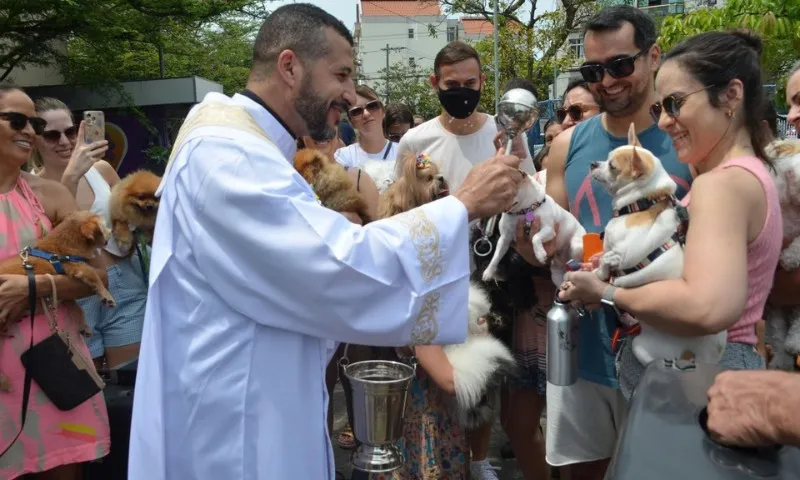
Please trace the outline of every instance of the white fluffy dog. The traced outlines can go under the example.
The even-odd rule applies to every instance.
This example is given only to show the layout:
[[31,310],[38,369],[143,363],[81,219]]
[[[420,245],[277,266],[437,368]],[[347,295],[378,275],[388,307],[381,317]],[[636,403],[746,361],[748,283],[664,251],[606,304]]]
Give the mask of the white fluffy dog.
[[473,428],[484,425],[493,419],[492,398],[491,394],[496,391],[504,377],[514,373],[516,364],[512,354],[504,344],[490,335],[486,321],[491,305],[487,293],[475,284],[471,283],[469,293],[469,334],[465,343],[445,346],[444,351],[453,368],[456,394],[456,415],[460,424],[468,428]]
[[[776,170],[775,181],[780,201],[783,223],[783,234],[785,239],[792,239],[791,243],[780,253],[780,266],[787,271],[792,271],[800,267],[800,140],[783,140],[772,143],[767,150],[768,155],[773,158]],[[800,307],[772,307],[768,305],[765,311],[766,328],[765,341],[773,347],[773,357],[770,363],[770,369],[795,370],[800,352]]]
[[510,212],[503,213],[498,224],[500,235],[492,259],[483,274],[483,280],[488,281],[495,278],[499,263],[510,247],[515,235],[518,221],[523,218],[530,222],[536,217],[540,218],[540,230],[532,236],[533,252],[539,262],[545,263],[548,257],[543,244],[556,237],[556,251],[551,264],[551,277],[554,285],[558,286],[562,284],[565,272],[565,265],[571,258],[581,262],[583,255],[583,237],[586,232],[575,217],[555,202],[545,191],[545,187],[529,175],[518,190],[515,203]]
[[368,160],[361,165],[361,169],[371,177],[375,184],[380,194],[384,193],[396,180],[396,170],[395,172],[396,163],[392,161],[372,160]]

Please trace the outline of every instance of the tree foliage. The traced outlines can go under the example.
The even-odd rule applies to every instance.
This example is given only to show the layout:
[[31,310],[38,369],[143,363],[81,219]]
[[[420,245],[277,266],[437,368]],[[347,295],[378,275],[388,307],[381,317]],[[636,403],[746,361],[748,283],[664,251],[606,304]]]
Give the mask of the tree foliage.
[[[548,85],[553,83],[554,68],[562,72],[574,66],[577,60],[575,56],[569,52],[559,51],[557,47],[561,46],[560,36],[556,33],[560,28],[561,22],[558,12],[552,12],[538,21],[538,26],[535,36],[531,31],[512,27],[499,29],[498,44],[499,60],[498,64],[500,89],[512,78],[521,77],[528,79],[535,85],[540,100],[548,98]],[[475,46],[481,57],[487,79],[481,99],[481,108],[487,112],[494,112],[494,39],[490,36],[479,41]],[[544,52],[554,50],[556,54],[534,58],[533,52]]]
[[[0,81],[5,80],[14,68],[21,65],[35,65],[40,66],[63,65],[72,79],[113,81],[126,79],[120,63],[131,69],[134,76],[142,72],[124,59],[141,58],[141,52],[150,49],[158,55],[158,50],[177,46],[180,35],[186,34],[191,43],[199,38],[218,40],[211,25],[219,25],[224,35],[235,36],[238,27],[230,24],[215,23],[222,19],[263,17],[263,2],[254,0],[0,0],[0,43],[4,48],[0,55]],[[209,61],[208,54],[186,48],[181,53],[196,56],[196,62]],[[93,68],[98,74],[88,75]],[[74,55],[69,50],[75,46]]]
[[[571,32],[577,29],[596,9],[595,0],[559,0],[560,8],[557,12],[536,13],[539,0],[498,0],[498,23],[501,33],[505,28],[518,33],[516,40],[524,42],[518,47],[527,51],[524,57],[524,69],[518,73],[532,79],[535,70],[533,53],[537,47],[545,46],[543,50],[538,50],[543,58],[553,58],[559,56],[559,52]],[[492,22],[494,15],[493,1],[477,0],[440,0],[450,14],[459,13],[482,17]]]
[[[402,103],[408,106],[414,113],[429,119],[439,115],[441,108],[437,97],[429,81],[431,70],[425,70],[414,64],[406,62],[397,62],[389,66],[388,76],[385,68],[380,70],[376,78],[375,87],[376,92],[383,97],[389,103]],[[387,83],[388,85],[388,101],[387,98]]]
[[665,18],[660,31],[659,45],[666,51],[684,38],[704,32],[719,30],[746,29],[760,33],[764,42],[764,50],[762,54],[762,65],[766,81],[776,83],[783,88],[785,84],[785,75],[797,58],[797,53],[800,49],[800,3],[796,0],[728,0],[721,8],[700,8],[681,15],[675,15]]

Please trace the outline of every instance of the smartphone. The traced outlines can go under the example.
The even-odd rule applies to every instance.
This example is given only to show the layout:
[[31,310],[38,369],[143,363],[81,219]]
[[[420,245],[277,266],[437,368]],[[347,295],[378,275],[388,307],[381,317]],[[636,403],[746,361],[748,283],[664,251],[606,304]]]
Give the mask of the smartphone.
[[101,111],[85,111],[83,117],[85,124],[85,137],[84,139],[87,144],[105,139],[105,124],[104,113]]

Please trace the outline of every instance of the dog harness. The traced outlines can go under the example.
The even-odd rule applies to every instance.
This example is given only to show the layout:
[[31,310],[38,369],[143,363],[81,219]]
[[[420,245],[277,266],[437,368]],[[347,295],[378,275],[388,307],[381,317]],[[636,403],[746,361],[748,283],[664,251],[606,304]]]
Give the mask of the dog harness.
[[23,264],[27,263],[28,257],[35,257],[43,259],[51,263],[57,274],[64,274],[66,273],[61,262],[70,262],[75,263],[88,261],[85,257],[70,255],[59,255],[50,253],[42,250],[29,247],[27,247],[20,252],[20,256],[23,260]]
[[[641,211],[645,211],[662,202],[667,201],[675,208],[680,223],[677,230],[668,240],[648,254],[642,261],[630,268],[612,270],[612,279],[634,273],[648,266],[669,250],[677,245],[684,247],[685,239],[688,228],[688,210],[680,204],[674,195],[653,199],[641,199],[613,211],[612,218],[616,218]],[[638,335],[641,331],[641,325],[637,323],[629,327],[618,326],[613,333],[611,340],[611,350],[615,352],[623,336],[627,337]],[[616,309],[618,316],[630,315],[629,313]]]

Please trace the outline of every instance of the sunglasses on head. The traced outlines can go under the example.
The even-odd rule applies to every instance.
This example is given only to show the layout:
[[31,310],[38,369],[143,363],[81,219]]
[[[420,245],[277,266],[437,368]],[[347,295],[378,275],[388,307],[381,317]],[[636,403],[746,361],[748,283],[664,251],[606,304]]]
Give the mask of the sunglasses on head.
[[24,114],[16,112],[0,112],[0,118],[6,119],[13,130],[20,131],[24,129],[28,123],[30,123],[36,135],[41,135],[47,123],[44,119],[37,117],[29,117]]
[[561,108],[555,111],[557,122],[562,124],[568,115],[575,122],[582,120],[584,113],[593,109],[599,109],[599,106],[595,105],[586,105],[577,103],[571,105],[565,109],[566,108]]
[[650,113],[655,123],[659,122],[662,112],[666,113],[671,118],[676,119],[680,114],[680,108],[684,105],[687,98],[692,95],[706,90],[714,86],[716,86],[712,84],[684,95],[679,95],[673,94],[663,98],[660,102],[654,103],[650,108]]
[[53,143],[57,143],[61,138],[62,134],[71,142],[76,140],[78,132],[78,126],[71,126],[62,131],[58,130],[46,130],[41,133],[42,138],[47,141]]
[[372,100],[364,106],[358,106],[351,108],[348,112],[348,114],[351,119],[359,117],[364,113],[365,109],[371,113],[374,113],[381,109],[381,105],[380,101],[376,100]]
[[602,81],[606,71],[612,78],[619,79],[627,77],[634,73],[635,69],[635,63],[638,58],[649,50],[649,46],[634,55],[620,57],[603,63],[598,62],[584,63],[579,69],[584,80],[589,83],[597,83]]

